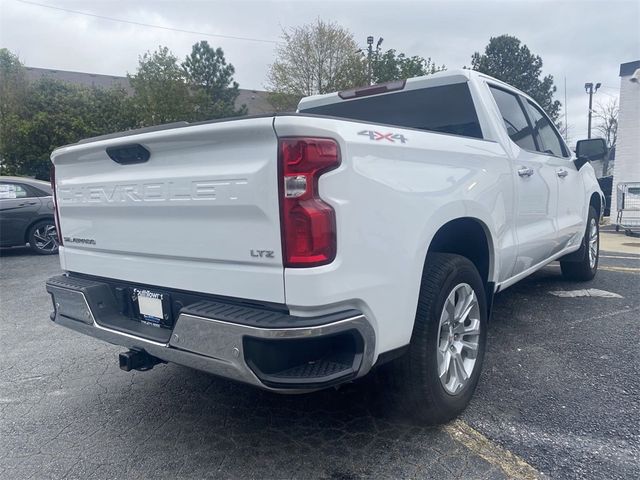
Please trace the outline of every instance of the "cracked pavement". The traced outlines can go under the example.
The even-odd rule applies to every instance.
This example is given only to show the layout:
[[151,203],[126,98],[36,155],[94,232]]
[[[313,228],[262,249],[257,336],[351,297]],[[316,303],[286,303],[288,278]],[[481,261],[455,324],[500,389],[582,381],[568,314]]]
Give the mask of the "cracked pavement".
[[[58,257],[31,256],[25,248],[1,251],[0,257],[0,478],[315,478],[345,480],[364,478],[508,478],[508,470],[475,449],[454,439],[448,428],[426,428],[388,414],[376,395],[376,382],[369,379],[334,390],[307,395],[283,396],[261,391],[172,364],[156,366],[151,372],[123,372],[118,369],[117,355],[122,349],[57,326],[49,320],[50,300],[44,289],[45,279],[59,272]],[[637,341],[640,312],[639,275],[620,271],[602,271],[588,287],[561,281],[558,268],[552,266],[497,296],[484,372],[477,393],[461,419],[499,447],[513,452],[550,478],[631,478],[640,476],[638,417],[639,383]],[[560,298],[549,295],[548,290],[597,288],[621,294],[623,298]],[[640,257],[636,260],[603,260],[604,264],[640,267]]]

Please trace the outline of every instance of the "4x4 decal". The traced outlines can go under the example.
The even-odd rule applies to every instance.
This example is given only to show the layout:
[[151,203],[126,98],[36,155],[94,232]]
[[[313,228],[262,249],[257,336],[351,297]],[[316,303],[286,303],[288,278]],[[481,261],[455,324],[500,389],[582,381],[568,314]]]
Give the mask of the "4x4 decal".
[[368,130],[365,130],[358,132],[358,135],[363,135],[368,136],[370,140],[377,140],[375,141],[383,140],[387,140],[393,143],[397,140],[404,144],[408,140],[405,136],[401,134],[395,134],[392,132],[387,133],[383,133],[375,131]]

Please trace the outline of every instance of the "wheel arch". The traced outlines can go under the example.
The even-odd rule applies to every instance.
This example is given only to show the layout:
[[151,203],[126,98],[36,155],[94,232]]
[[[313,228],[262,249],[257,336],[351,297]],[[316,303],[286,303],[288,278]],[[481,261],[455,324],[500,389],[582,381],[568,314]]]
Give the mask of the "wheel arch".
[[429,244],[425,258],[432,252],[458,254],[470,260],[477,268],[486,287],[494,279],[495,265],[495,250],[491,233],[486,223],[475,217],[460,217],[448,221],[438,228]]

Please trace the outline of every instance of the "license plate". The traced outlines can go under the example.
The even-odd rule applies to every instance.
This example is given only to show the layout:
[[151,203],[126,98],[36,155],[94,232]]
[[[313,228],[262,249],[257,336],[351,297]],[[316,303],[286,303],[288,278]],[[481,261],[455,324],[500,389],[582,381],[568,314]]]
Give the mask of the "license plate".
[[168,316],[164,310],[163,306],[164,300],[163,294],[146,290],[134,289],[140,320],[144,323],[159,327],[163,325],[168,318]]

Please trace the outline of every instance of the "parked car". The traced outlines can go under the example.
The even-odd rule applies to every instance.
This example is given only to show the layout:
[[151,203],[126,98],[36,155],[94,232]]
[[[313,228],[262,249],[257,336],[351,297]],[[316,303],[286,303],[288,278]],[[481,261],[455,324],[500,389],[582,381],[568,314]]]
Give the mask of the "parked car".
[[32,251],[38,254],[47,255],[58,253],[58,241],[54,217],[54,207],[51,187],[49,183],[28,178],[7,176],[0,176],[0,247],[24,246],[28,243]]
[[558,259],[564,276],[573,280],[592,280],[598,268],[599,221],[604,201],[589,160],[601,158],[605,147],[600,140],[578,142],[578,157],[574,158],[552,122],[532,98],[502,82],[471,70],[450,70],[429,76],[302,99],[297,113],[168,126],[95,138],[54,150],[55,188],[62,237],[61,264],[66,273],[46,282],[54,302],[52,321],[130,350],[120,354],[120,368],[145,370],[160,362],[175,362],[280,393],[308,392],[354,380],[387,363],[380,373],[392,400],[427,423],[443,422],[463,411],[479,380],[493,295]]

